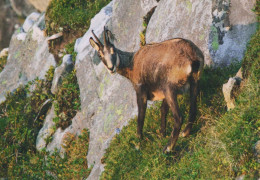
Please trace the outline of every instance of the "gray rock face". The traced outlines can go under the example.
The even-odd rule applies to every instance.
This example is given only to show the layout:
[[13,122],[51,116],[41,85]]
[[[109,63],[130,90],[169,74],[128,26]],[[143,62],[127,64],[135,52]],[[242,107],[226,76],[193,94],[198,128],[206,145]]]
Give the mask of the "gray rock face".
[[[24,84],[38,77],[43,80],[47,71],[51,65],[56,66],[55,60],[52,54],[50,54],[48,50],[48,46],[46,38],[44,37],[41,25],[44,20],[44,13],[39,18],[28,31],[27,33],[20,29],[16,31],[11,40],[9,50],[9,54],[6,66],[0,74],[0,102],[5,100],[4,94],[5,95],[7,91],[12,91],[16,89],[19,85]],[[18,39],[20,32],[25,36],[23,41]]]
[[157,4],[156,0],[141,0],[137,1],[131,0],[125,1],[115,0],[114,2],[112,19],[111,20],[108,24],[108,29],[112,31],[113,34],[115,34],[116,41],[114,43],[116,47],[121,48],[121,50],[126,51],[132,52],[133,51],[137,51],[140,47],[140,40],[139,35],[142,30],[143,30],[143,18],[153,7],[157,5]]
[[38,19],[40,16],[40,14],[38,13],[33,12],[33,13],[28,16],[25,21],[22,27],[23,27],[23,30],[27,33],[30,29],[35,23]]
[[173,38],[179,37],[191,40],[201,49],[205,56],[206,61],[205,64],[211,64],[210,55],[208,49],[208,40],[210,29],[212,22],[211,16],[212,2],[211,0],[204,0],[200,1],[194,0],[189,1],[171,0],[161,0],[152,17],[149,23],[147,28],[146,37],[147,43],[158,42]]
[[215,1],[207,0],[198,1],[194,0],[183,1],[177,0],[161,0],[151,19],[147,29],[146,38],[148,43],[154,42],[158,42],[172,38],[180,37],[193,41],[203,52],[205,56],[205,64],[210,64],[223,65],[229,64],[235,60],[241,61],[245,51],[247,42],[248,42],[251,36],[256,30],[256,19],[255,14],[251,11],[256,1],[250,1],[240,0],[239,2],[235,0],[213,0]]
[[52,94],[56,94],[58,90],[58,89],[62,82],[62,78],[72,71],[74,66],[73,64],[72,57],[71,55],[65,55],[63,58],[62,64],[58,67],[55,70],[53,79],[52,84],[51,90]]
[[[219,22],[220,28],[217,29],[218,34],[216,34],[216,30],[215,17],[213,13],[213,24],[212,22],[210,41],[209,47],[210,55],[213,61],[217,65],[228,65],[232,62],[237,61],[241,61],[244,55],[247,43],[250,39],[251,36],[255,33],[257,25],[256,16],[252,10],[256,2],[255,0],[250,1],[240,0],[229,0],[230,4],[226,10],[224,9],[220,12],[227,12],[227,16],[226,19],[228,19],[230,26],[226,31],[221,31],[221,27],[225,25],[225,19]],[[222,4],[225,1],[223,0]]]

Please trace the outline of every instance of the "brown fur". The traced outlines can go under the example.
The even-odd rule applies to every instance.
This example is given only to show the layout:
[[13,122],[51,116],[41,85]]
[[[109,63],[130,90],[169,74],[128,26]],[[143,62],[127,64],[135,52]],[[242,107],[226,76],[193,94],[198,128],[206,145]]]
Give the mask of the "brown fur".
[[[162,84],[169,83],[173,84],[180,88],[186,84],[190,76],[192,76],[197,80],[199,79],[201,70],[204,64],[204,58],[202,52],[190,41],[183,39],[177,38],[179,39],[173,39],[158,43],[149,44],[143,47],[138,51],[136,53],[133,58],[133,66],[124,68],[116,70],[118,73],[128,78],[134,85],[141,84],[145,84],[150,87],[152,91],[149,100],[161,100],[164,98],[163,93],[163,88]],[[197,61],[200,63],[199,71],[187,73],[188,68],[190,67],[192,72],[192,63]]]

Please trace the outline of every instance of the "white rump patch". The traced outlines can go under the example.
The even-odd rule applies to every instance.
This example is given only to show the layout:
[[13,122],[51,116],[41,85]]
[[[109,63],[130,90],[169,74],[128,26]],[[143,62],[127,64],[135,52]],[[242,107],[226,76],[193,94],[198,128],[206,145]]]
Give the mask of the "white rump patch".
[[192,70],[192,69],[191,65],[188,65],[186,71],[187,74],[190,74]]

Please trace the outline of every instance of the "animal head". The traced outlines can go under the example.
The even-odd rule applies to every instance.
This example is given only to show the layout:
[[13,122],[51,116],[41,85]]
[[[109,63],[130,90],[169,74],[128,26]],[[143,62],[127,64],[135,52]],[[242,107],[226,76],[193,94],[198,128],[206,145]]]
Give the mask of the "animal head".
[[114,45],[110,42],[110,38],[112,37],[112,33],[104,27],[103,37],[104,39],[104,46],[95,34],[93,30],[92,31],[93,37],[94,35],[95,40],[91,37],[89,40],[90,43],[93,48],[97,51],[98,55],[107,69],[111,74],[115,73],[117,68],[119,65],[119,58],[117,58],[117,54],[116,54]]

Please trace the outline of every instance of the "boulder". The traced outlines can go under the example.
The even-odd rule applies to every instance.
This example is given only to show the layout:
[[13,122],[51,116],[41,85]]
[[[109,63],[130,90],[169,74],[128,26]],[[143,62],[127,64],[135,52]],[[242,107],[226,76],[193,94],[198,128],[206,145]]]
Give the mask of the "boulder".
[[230,110],[234,108],[235,106],[235,102],[234,91],[238,89],[242,79],[241,67],[240,70],[238,72],[235,77],[229,78],[228,82],[225,84],[224,84],[222,89],[226,103],[227,103],[227,110]]
[[[16,31],[12,37],[9,48],[9,54],[6,66],[0,74],[0,103],[5,100],[5,95],[7,91],[14,91],[19,85],[23,85],[37,77],[44,80],[47,70],[52,66],[56,66],[55,60],[52,54],[49,53],[47,39],[44,35],[42,28],[42,24],[44,24],[44,14],[42,14],[28,30],[28,32],[24,32],[21,28]],[[23,33],[23,37],[21,40],[21,33]],[[12,74],[12,76],[9,75]]]
[[63,59],[62,63],[59,67],[58,66],[55,70],[53,79],[52,84],[51,90],[52,94],[56,94],[62,82],[62,79],[73,70],[74,66],[72,59],[72,56],[68,54],[63,57]]
[[237,0],[204,0],[200,1],[192,0],[183,1],[175,0],[167,1],[169,0],[161,0],[152,17],[148,25],[146,35],[147,43],[158,42],[172,38],[184,38],[193,41],[203,52],[205,56],[205,64],[227,65],[235,61],[241,61],[244,55],[247,43],[250,39],[251,36],[256,30],[257,23],[256,16],[251,10],[254,6],[256,1]]
[[23,27],[24,32],[27,33],[28,33],[28,32],[32,26],[33,26],[40,16],[40,14],[38,13],[34,12],[28,16],[25,21],[22,27]]

